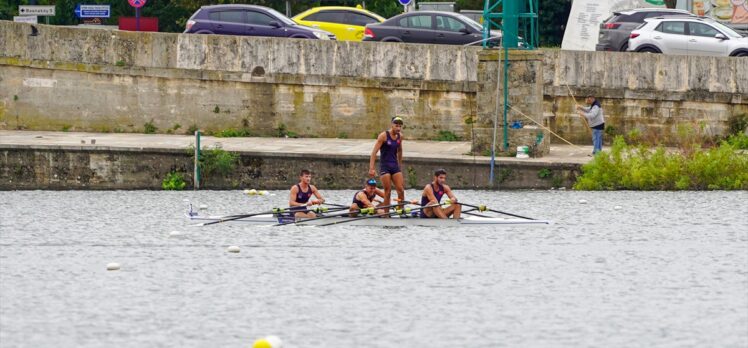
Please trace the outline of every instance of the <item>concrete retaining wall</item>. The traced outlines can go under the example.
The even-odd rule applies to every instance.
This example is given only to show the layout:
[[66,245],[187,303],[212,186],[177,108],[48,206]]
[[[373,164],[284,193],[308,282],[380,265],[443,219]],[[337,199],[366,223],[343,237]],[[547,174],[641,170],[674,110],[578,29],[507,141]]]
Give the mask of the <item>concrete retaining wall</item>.
[[[168,173],[174,171],[182,173],[188,182],[192,182],[193,159],[186,151],[175,149],[115,149],[102,147],[50,146],[22,146],[2,145],[0,149],[0,190],[43,189],[161,189],[161,182]],[[207,175],[200,187],[206,189],[241,189],[251,187],[260,187],[268,189],[286,189],[298,181],[298,168],[309,168],[315,172],[315,182],[323,189],[359,189],[368,169],[368,156],[311,156],[307,155],[240,153],[239,163],[228,176]],[[571,187],[580,171],[580,166],[575,164],[560,164],[516,161],[511,163],[503,163],[497,171],[495,188],[512,189]],[[409,158],[404,172],[406,188],[423,188],[431,179],[433,168],[442,167],[449,172],[450,185],[455,188],[490,188],[485,161],[450,160],[448,164],[439,158],[431,159]]]

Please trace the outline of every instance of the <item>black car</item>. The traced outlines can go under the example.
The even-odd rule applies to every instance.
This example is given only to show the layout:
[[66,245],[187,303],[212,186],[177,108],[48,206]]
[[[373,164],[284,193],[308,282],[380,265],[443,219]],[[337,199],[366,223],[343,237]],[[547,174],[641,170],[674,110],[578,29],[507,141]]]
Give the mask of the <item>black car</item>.
[[302,26],[297,24],[282,14],[270,8],[250,5],[215,5],[211,6],[204,6],[194,13],[191,18],[187,21],[185,33],[236,35],[300,38],[330,40],[335,40],[335,36],[328,32],[313,28]]
[[[481,25],[466,16],[452,12],[428,11],[406,13],[393,17],[382,23],[367,24],[363,41],[401,42],[414,43],[461,45],[472,44],[480,45],[483,38]],[[497,41],[500,34],[492,32],[493,41]]]

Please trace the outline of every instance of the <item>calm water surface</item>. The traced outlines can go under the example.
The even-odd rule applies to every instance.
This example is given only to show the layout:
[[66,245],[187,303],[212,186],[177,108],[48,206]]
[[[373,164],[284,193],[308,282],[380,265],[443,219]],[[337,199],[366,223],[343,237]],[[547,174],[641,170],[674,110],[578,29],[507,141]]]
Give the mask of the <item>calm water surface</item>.
[[[532,191],[509,192],[457,191],[463,202],[485,203],[494,208],[555,221],[550,227],[499,227],[382,229],[339,225],[327,228],[257,227],[224,224],[194,229],[182,217],[186,199],[208,206],[202,213],[239,213],[283,205],[287,193],[252,198],[238,192],[0,192],[0,347],[249,347],[254,339],[267,335],[280,336],[288,347],[748,347],[748,192],[694,192],[668,193]],[[329,201],[349,202],[352,191],[328,191]],[[120,262],[121,271],[106,271],[108,262]],[[225,252],[229,244],[242,247],[239,255]],[[182,231],[182,237],[170,237],[170,231]]]

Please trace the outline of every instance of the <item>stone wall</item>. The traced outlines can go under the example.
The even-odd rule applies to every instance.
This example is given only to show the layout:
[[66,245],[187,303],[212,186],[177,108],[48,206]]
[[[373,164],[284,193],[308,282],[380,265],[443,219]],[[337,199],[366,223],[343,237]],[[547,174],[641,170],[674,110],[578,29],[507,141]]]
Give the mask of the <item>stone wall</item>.
[[[631,53],[555,51],[546,51],[544,57],[544,113],[549,119],[553,129],[561,136],[577,143],[591,143],[590,137],[581,119],[574,113],[575,99],[577,103],[584,103],[585,96],[589,94],[597,96],[602,102],[609,134],[625,134],[637,128],[643,136],[654,138],[669,144],[675,142],[681,127],[704,127],[704,136],[722,136],[726,133],[728,118],[748,113],[748,58],[723,57],[685,56]],[[613,137],[607,136],[608,142]]]
[[39,36],[30,36],[31,25],[0,21],[0,126],[7,129],[24,128],[30,129],[139,132],[151,120],[161,133],[180,125],[176,132],[183,132],[192,124],[208,131],[245,127],[257,135],[274,135],[282,124],[295,133],[309,136],[367,138],[388,126],[390,117],[399,115],[406,118],[408,137],[431,140],[441,130],[448,130],[462,137],[470,136],[465,120],[475,107],[475,72],[479,48],[427,45],[404,45],[381,43],[341,42],[207,35],[126,32],[37,25]]
[[[169,172],[175,171],[182,174],[191,185],[193,162],[191,155],[181,149],[123,149],[65,146],[22,146],[2,145],[0,149],[0,190],[45,189],[161,189],[161,182]],[[315,172],[315,182],[323,189],[359,189],[364,178],[360,176],[368,171],[368,156],[317,156],[286,154],[275,154],[239,153],[239,160],[234,170],[226,176],[206,175],[200,189],[239,189],[260,187],[264,189],[286,189],[297,181],[299,168],[308,168]],[[449,183],[454,188],[546,189],[553,187],[571,187],[580,171],[579,165],[521,161],[502,161],[498,167],[494,187],[488,183],[487,160],[450,160],[448,164],[438,158],[432,159],[410,158],[404,171],[406,188],[421,188],[431,181],[433,168],[445,168],[449,173]],[[538,175],[542,171],[551,175]]]

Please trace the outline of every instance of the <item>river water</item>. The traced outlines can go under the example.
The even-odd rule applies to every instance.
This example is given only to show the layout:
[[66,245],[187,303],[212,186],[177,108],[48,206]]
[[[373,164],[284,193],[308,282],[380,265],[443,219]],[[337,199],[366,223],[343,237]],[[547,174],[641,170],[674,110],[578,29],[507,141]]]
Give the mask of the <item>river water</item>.
[[[456,192],[463,202],[485,203],[493,208],[555,221],[548,227],[497,227],[384,229],[338,225],[327,228],[303,227],[252,227],[226,223],[196,229],[183,218],[186,200],[208,207],[200,213],[238,213],[285,205],[286,192],[250,197],[238,191],[207,192],[87,191],[0,192],[0,347],[250,347],[254,340],[269,334],[280,337],[288,347],[748,347],[748,192],[574,192],[568,191]],[[352,191],[327,191],[328,201],[349,202]],[[121,271],[106,271],[109,262],[121,263]],[[228,245],[239,245],[241,253],[227,253]]]

